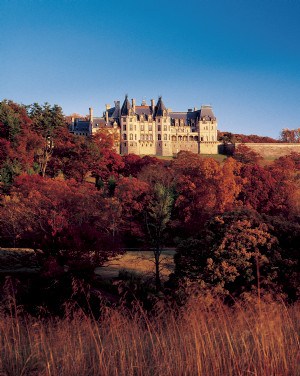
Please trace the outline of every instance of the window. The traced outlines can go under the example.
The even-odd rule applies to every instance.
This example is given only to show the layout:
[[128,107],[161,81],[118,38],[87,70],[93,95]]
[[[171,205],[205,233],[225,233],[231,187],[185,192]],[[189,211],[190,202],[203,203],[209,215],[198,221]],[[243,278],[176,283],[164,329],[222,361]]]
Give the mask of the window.
[[144,140],[144,135],[142,133],[141,138],[141,140]]
[[127,135],[125,134],[123,134],[123,140],[127,140]]
[[150,132],[151,130],[152,132],[152,124],[149,124],[148,128]]
[[137,135],[135,133],[135,140],[137,140]]
[[158,137],[158,141],[162,140],[161,139],[161,135],[159,133]]
[[164,125],[164,131],[167,131],[167,125]]
[[167,140],[167,135],[165,133],[164,138],[164,140]]
[[143,132],[144,130],[144,126],[145,125],[141,124],[140,128]]
[[203,141],[203,137],[201,137],[201,141]]
[[133,131],[133,124],[130,124],[129,129],[131,131]]
[[133,134],[130,134],[130,140],[133,140]]
[[126,131],[126,124],[123,124],[123,131]]
[[162,125],[158,124],[158,131],[161,131],[161,126]]

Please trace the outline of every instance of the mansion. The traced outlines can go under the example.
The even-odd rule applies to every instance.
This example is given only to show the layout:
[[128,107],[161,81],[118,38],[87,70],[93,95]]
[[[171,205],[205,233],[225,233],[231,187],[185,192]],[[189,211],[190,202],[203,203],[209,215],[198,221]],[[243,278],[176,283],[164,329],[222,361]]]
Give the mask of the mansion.
[[120,101],[114,101],[114,107],[107,105],[102,117],[94,117],[92,108],[89,109],[89,119],[85,120],[72,118],[72,123],[70,126],[70,130],[73,134],[87,136],[93,135],[100,129],[106,129],[112,133],[116,133],[119,141],[115,143],[116,150],[122,154],[150,155],[163,156],[171,156],[175,155],[180,151],[188,151],[199,154],[218,154],[217,127],[217,120],[213,113],[211,106],[204,105],[199,109],[195,108],[182,112],[175,112],[165,107],[161,96],[156,103],[152,98],[151,104],[147,104],[145,100],[142,101],[141,105],[137,105],[135,99],[129,100],[127,94],[121,107]]

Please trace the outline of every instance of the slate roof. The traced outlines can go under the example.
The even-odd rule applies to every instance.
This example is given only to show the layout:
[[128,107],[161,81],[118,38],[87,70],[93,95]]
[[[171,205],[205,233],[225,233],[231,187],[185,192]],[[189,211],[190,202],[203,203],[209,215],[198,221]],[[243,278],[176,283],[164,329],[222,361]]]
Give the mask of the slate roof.
[[152,110],[151,106],[145,105],[147,106],[136,106],[135,109],[135,113],[138,115],[144,114],[146,115],[150,115],[152,114]]
[[155,108],[155,116],[163,116],[163,111],[167,109],[166,108],[162,100],[162,99],[161,95],[158,100],[157,104]]
[[114,107],[109,110],[108,115],[109,117],[115,119],[119,119],[121,114],[120,103],[120,101],[115,101],[115,107]]
[[89,128],[90,122],[88,121],[75,121],[74,127],[74,131],[81,132],[89,132]]
[[216,118],[213,113],[212,108],[211,106],[201,106],[200,115],[201,118],[205,118],[207,120],[216,120]]
[[129,116],[129,112],[131,108],[130,100],[129,102],[128,97],[126,94],[121,110],[121,115],[127,116],[128,114]]
[[106,122],[104,118],[93,118],[92,126],[93,128],[104,127],[106,126]]

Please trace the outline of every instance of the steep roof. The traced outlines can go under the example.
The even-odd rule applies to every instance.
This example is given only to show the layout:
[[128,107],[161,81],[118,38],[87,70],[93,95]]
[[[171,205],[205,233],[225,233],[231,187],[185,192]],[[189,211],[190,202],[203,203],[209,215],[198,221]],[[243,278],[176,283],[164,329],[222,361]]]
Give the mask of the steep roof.
[[151,106],[146,105],[142,105],[140,106],[136,106],[135,109],[135,113],[138,115],[144,114],[146,115],[150,115],[152,114],[152,110]]
[[167,109],[166,108],[162,100],[162,99],[161,95],[158,100],[157,104],[155,108],[155,116],[163,116],[163,112]]
[[128,98],[128,95],[126,95],[121,110],[121,115],[127,116],[128,114],[129,116],[129,112],[131,108],[130,100],[129,102]]
[[88,121],[82,121],[78,120],[80,121],[75,121],[74,127],[74,131],[80,132],[78,131],[87,132],[89,131],[90,122]]
[[203,105],[202,107],[201,105],[200,116],[201,119],[204,118],[208,120],[216,120],[216,118],[214,114],[213,115],[212,107],[207,105]]
[[120,106],[120,101],[115,101],[115,107],[114,107],[110,110],[114,110],[110,112],[112,113],[110,114],[109,112],[109,117],[113,118],[114,119],[119,119],[121,113]]

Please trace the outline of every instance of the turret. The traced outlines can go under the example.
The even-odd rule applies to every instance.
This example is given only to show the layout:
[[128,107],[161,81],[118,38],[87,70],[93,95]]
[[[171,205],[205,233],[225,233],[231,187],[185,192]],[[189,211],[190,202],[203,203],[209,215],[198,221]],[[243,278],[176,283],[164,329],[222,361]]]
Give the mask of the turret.
[[93,122],[93,109],[91,106],[89,109],[89,118],[90,122]]
[[136,101],[135,99],[132,99],[132,108],[134,113],[135,113]]
[[153,114],[155,110],[155,100],[153,99],[151,99],[151,103],[152,113]]
[[105,118],[106,123],[108,123],[108,117],[109,119],[108,112],[111,107],[110,104],[106,104],[105,107],[106,107]]

